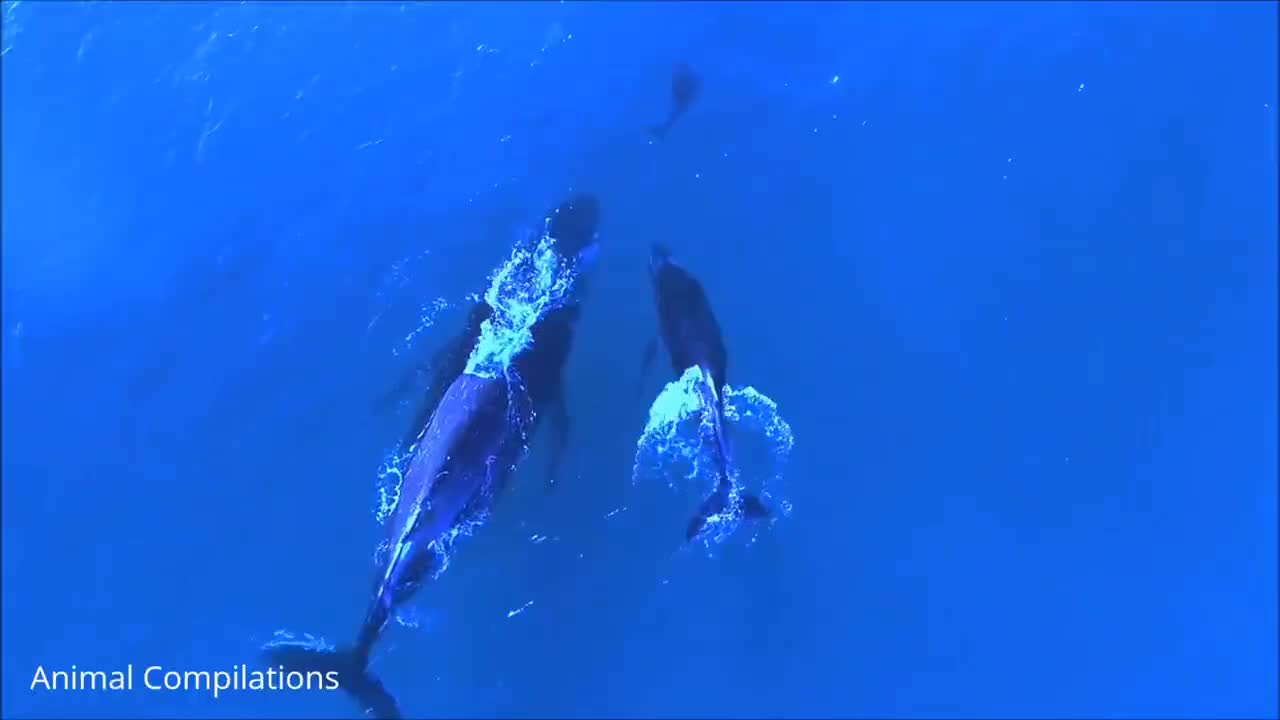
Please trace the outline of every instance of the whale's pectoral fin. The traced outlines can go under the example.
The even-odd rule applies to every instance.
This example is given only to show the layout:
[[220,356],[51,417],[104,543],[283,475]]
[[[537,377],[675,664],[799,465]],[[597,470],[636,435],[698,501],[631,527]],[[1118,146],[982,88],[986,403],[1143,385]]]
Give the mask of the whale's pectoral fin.
[[554,489],[558,481],[559,468],[563,455],[568,443],[569,429],[569,422],[563,384],[559,384],[549,407],[550,420],[552,433],[552,445],[548,466],[547,486],[548,490]]
[[644,383],[650,371],[659,346],[659,339],[655,336],[646,345],[643,353],[640,376],[636,384],[636,395],[642,395]]
[[433,355],[427,365],[428,370],[434,376],[435,384],[442,386],[438,396],[443,397],[443,388],[448,386],[465,368],[471,354],[480,337],[483,323],[491,317],[492,309],[485,301],[479,301],[473,305],[468,314],[467,320],[462,332],[437,350]]
[[[381,398],[379,405],[384,406],[400,402],[412,391],[418,391],[424,380],[434,379],[436,386],[442,377],[447,376],[446,385],[465,367],[466,358],[479,335],[479,326],[488,316],[486,303],[479,303],[479,307],[474,307],[469,315],[467,324],[462,334],[439,347],[423,362],[412,365],[405,370],[397,384]],[[442,387],[436,394],[443,395]]]
[[404,454],[414,444],[449,387],[458,376],[463,373],[470,355],[480,335],[482,323],[492,315],[492,309],[484,302],[478,302],[471,308],[464,331],[437,349],[425,363],[409,368],[395,389],[386,396],[384,404],[390,399],[407,395],[410,390],[415,390],[426,379],[426,390],[420,394],[415,416],[402,441],[400,451]]

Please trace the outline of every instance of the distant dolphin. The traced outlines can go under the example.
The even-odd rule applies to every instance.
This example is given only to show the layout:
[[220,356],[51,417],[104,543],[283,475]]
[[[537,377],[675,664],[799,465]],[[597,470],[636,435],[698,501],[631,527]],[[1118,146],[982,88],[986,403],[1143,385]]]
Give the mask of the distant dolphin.
[[[713,448],[719,468],[719,478],[716,487],[690,521],[685,538],[690,541],[699,536],[710,519],[725,512],[742,513],[749,519],[770,518],[771,512],[757,496],[745,492],[740,495],[740,507],[731,507],[734,497],[730,473],[732,461],[725,429],[723,389],[726,385],[728,355],[719,326],[701,283],[673,260],[669,249],[659,243],[652,248],[649,269],[656,295],[661,338],[669,353],[673,367],[678,374],[696,366],[702,371],[703,383],[699,389],[706,408],[713,412],[714,436]],[[655,342],[646,350],[645,367],[650,364],[657,346]]]
[[657,139],[664,139],[676,121],[685,114],[694,101],[700,96],[702,87],[702,80],[687,63],[677,63],[673,69],[671,80],[671,95],[672,103],[666,119],[662,122],[649,128],[650,135]]

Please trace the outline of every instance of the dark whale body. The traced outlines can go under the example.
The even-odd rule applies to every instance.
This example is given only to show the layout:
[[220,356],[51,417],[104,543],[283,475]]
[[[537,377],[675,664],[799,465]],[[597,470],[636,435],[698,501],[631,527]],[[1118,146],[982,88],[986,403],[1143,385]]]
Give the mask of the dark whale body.
[[[673,260],[671,253],[665,246],[655,244],[650,257],[650,276],[655,290],[661,339],[668,351],[673,369],[678,377],[690,368],[701,368],[703,378],[701,390],[705,407],[713,411],[714,421],[713,451],[719,466],[719,478],[715,488],[689,522],[685,538],[690,541],[699,536],[712,518],[725,513],[743,513],[747,518],[756,519],[771,517],[770,511],[757,496],[747,493],[738,494],[736,504],[731,472],[732,461],[725,427],[723,390],[727,382],[728,355],[719,325],[701,283],[688,271]],[[655,347],[651,345],[646,354],[645,365],[649,364]]]
[[[408,450],[412,453],[402,481],[399,499],[385,526],[387,555],[376,575],[372,597],[354,644],[339,650],[292,643],[274,643],[265,648],[268,661],[294,671],[338,672],[340,687],[357,702],[366,715],[383,718],[401,717],[396,700],[369,668],[370,654],[394,615],[437,571],[457,530],[491,507],[502,492],[527,448],[527,437],[542,411],[549,410],[560,431],[553,462],[558,461],[568,423],[563,408],[563,372],[579,310],[576,295],[535,322],[530,346],[516,356],[508,373],[491,378],[465,373],[467,361],[480,336],[481,325],[493,312],[483,300],[472,308],[464,334],[439,355],[433,372],[436,380],[420,412],[421,429],[414,432]],[[589,259],[596,246],[598,205],[592,196],[580,194],[548,214],[549,228],[561,258]]]

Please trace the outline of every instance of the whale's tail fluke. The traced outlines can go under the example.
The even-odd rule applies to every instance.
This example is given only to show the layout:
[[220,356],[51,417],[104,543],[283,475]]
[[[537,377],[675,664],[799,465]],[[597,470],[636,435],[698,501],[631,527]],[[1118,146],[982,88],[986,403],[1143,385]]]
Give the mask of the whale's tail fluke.
[[[714,520],[724,517],[732,511],[729,506],[729,493],[723,485],[703,502],[699,509],[690,520],[686,533],[686,541],[692,541],[702,534],[708,524]],[[763,520],[773,517],[773,513],[757,495],[744,493],[740,496],[741,504],[737,510],[742,513],[742,517],[748,520]]]
[[721,391],[716,388],[710,368],[701,365],[703,382],[698,386],[702,397],[703,407],[711,411],[713,422],[712,434],[714,452],[719,465],[719,477],[716,488],[704,501],[687,526],[686,541],[694,541],[712,520],[733,518],[739,513],[747,520],[760,520],[772,518],[773,514],[766,504],[756,495],[744,492],[739,495],[739,503],[736,507],[730,506],[735,484],[730,472],[733,462],[726,431],[725,415],[725,400]]
[[266,648],[266,657],[271,664],[283,666],[286,671],[336,673],[338,686],[357,702],[365,716],[382,720],[398,720],[402,717],[396,700],[375,675],[368,669],[368,652],[355,648],[336,650],[306,644],[282,643]]

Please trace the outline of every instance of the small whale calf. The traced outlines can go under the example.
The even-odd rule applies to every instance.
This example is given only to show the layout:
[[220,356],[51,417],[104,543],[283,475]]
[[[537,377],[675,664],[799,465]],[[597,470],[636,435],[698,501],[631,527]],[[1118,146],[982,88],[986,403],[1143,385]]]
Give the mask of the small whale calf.
[[[770,517],[772,513],[756,495],[736,492],[732,472],[732,458],[726,431],[723,390],[726,386],[728,356],[719,325],[701,283],[673,259],[671,251],[663,244],[655,244],[651,252],[649,272],[655,292],[661,339],[669,353],[673,369],[679,375],[689,368],[700,368],[703,383],[700,389],[704,407],[713,414],[712,448],[719,468],[717,485],[688,523],[686,540],[696,539],[712,519],[725,515],[761,519]],[[648,346],[644,363],[647,369],[656,350],[656,343]]]

